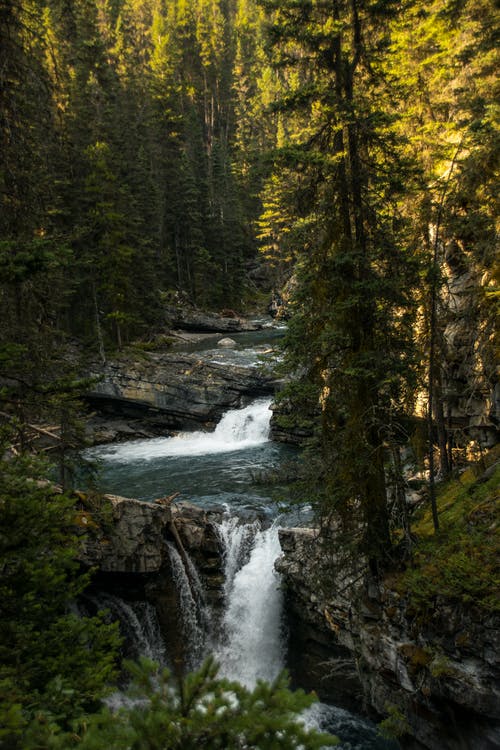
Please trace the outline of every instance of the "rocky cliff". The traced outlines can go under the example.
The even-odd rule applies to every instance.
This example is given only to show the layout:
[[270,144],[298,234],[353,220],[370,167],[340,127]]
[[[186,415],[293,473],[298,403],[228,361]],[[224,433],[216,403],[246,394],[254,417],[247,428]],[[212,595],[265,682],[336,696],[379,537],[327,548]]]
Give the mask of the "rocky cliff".
[[[366,574],[362,564],[356,573],[332,572],[315,529],[285,528],[279,532],[283,554],[276,563],[286,594],[286,619],[289,635],[288,663],[294,684],[317,691],[321,699],[381,718],[390,714],[396,721],[404,748],[435,750],[493,750],[500,746],[500,659],[499,618],[471,605],[465,607],[438,597],[426,611],[413,609],[409,598],[396,589],[389,577],[377,583]],[[187,503],[172,504],[165,498],[152,504],[108,495],[96,515],[84,502],[78,519],[88,532],[82,551],[81,561],[98,568],[97,584],[125,597],[145,598],[155,605],[173,663],[181,670],[189,663],[179,597],[179,584],[169,551],[173,547],[181,558],[187,551],[199,573],[213,617],[217,619],[223,597],[222,548],[216,527],[221,518],[221,512],[207,511]]]
[[95,567],[103,573],[133,573],[150,574],[158,572],[162,566],[165,554],[165,533],[172,521],[172,513],[170,507],[156,503],[149,503],[129,498],[106,494],[98,503],[80,492],[81,508],[78,512],[78,522],[86,532],[83,538],[80,556],[80,561],[88,567]]
[[[443,282],[438,301],[438,333],[439,345],[438,366],[440,381],[439,400],[442,404],[446,427],[454,448],[462,448],[474,440],[483,449],[489,449],[499,441],[500,421],[500,383],[498,379],[498,341],[495,291],[498,285],[494,269],[488,271],[476,264],[457,242],[449,242],[442,249],[440,264]],[[303,402],[300,409],[288,398],[283,398],[273,406],[272,433],[275,440],[301,445],[313,434],[314,425],[319,423],[319,410],[314,404],[306,414]],[[427,393],[421,392],[417,397],[416,419],[426,416]],[[418,340],[426,335],[421,329],[421,323],[417,323],[415,332]],[[427,355],[422,351],[423,366]]]
[[78,502],[77,521],[83,533],[79,559],[86,567],[93,567],[103,573],[126,574],[130,573],[155,574],[168,565],[167,544],[172,543],[181,551],[186,550],[195,562],[209,589],[215,589],[223,584],[220,579],[221,559],[221,544],[215,528],[222,516],[222,511],[207,511],[188,502],[172,503],[171,498],[158,498],[154,503],[108,494],[97,499],[78,492]]
[[215,363],[196,354],[172,352],[143,352],[137,360],[125,357],[107,363],[103,368],[97,366],[88,374],[97,380],[86,397],[91,406],[102,415],[121,420],[118,425],[101,421],[94,424],[95,441],[100,442],[116,439],[117,435],[128,437],[139,434],[148,435],[160,431],[185,429],[215,425],[226,410],[243,406],[250,398],[273,393],[277,383],[271,374],[265,372],[258,366],[248,367]]
[[185,608],[181,598],[187,594],[179,577],[180,570],[175,560],[179,562],[185,577],[184,581],[196,597],[196,582],[193,578],[191,559],[202,582],[203,595],[214,618],[219,618],[223,598],[222,551],[215,523],[221,519],[221,513],[204,510],[188,503],[172,504],[170,498],[161,498],[152,503],[107,494],[98,500],[79,492],[78,524],[84,533],[79,558],[83,566],[95,568],[91,591],[92,595],[110,594],[119,596],[127,602],[149,602],[154,605],[160,628],[164,636],[170,663],[180,673],[193,666],[193,632],[186,633]]
[[443,600],[436,602],[433,609],[425,612],[412,610],[407,599],[393,589],[389,580],[377,583],[362,575],[355,580],[341,574],[335,576],[323,569],[323,551],[315,533],[307,529],[284,529],[280,536],[284,554],[277,563],[287,594],[287,613],[291,634],[290,667],[297,682],[310,685],[312,676],[320,696],[339,702],[359,701],[358,707],[382,716],[389,714],[397,717],[404,747],[425,748],[432,750],[493,750],[500,747],[500,664],[499,617],[486,616],[470,605],[467,609]]
[[494,273],[474,264],[469,256],[457,242],[449,242],[445,249],[443,269],[446,279],[441,299],[440,316],[443,323],[443,353],[442,362],[443,396],[449,423],[456,432],[464,431],[484,448],[490,448],[498,442],[500,422],[500,385],[498,381],[498,348],[494,296],[496,285]]

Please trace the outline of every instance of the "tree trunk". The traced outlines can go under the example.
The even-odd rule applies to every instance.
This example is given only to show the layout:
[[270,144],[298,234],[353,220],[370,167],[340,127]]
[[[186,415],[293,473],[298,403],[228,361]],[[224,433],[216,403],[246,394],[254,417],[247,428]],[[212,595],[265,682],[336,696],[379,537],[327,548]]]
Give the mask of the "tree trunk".
[[92,291],[94,307],[95,314],[96,328],[96,332],[97,338],[100,357],[103,365],[107,364],[106,363],[106,359],[101,325],[100,320],[97,298],[95,283],[92,281]]

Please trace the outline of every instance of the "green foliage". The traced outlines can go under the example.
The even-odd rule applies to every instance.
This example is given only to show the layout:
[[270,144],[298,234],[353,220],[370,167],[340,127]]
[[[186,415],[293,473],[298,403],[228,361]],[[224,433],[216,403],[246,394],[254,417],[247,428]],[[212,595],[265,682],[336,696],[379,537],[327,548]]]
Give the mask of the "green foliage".
[[493,476],[486,481],[477,481],[471,471],[459,480],[452,480],[441,487],[437,497],[442,529],[438,537],[430,535],[430,520],[427,512],[414,529],[421,537],[415,551],[414,566],[408,569],[397,581],[397,587],[401,594],[406,594],[415,612],[422,613],[431,610],[436,600],[443,598],[463,605],[476,607],[484,612],[498,612],[500,608],[500,545],[496,531],[499,518],[498,490],[500,477],[500,468],[496,468]]
[[[390,39],[386,25],[388,11],[397,16],[396,4],[373,4],[361,0],[351,3],[264,3],[272,14],[271,38],[275,65],[286,81],[276,107],[281,116],[284,130],[275,162],[280,175],[268,181],[269,190],[261,223],[265,251],[285,260],[294,247],[296,282],[285,352],[288,369],[315,392],[316,406],[308,414],[318,414],[318,438],[308,456],[310,495],[325,530],[334,525],[352,539],[355,558],[364,552],[375,567],[391,554],[384,466],[386,446],[393,445],[402,414],[409,405],[417,374],[412,327],[415,306],[411,290],[417,279],[418,261],[412,242],[410,224],[402,208],[403,195],[414,190],[414,170],[388,112],[395,96],[384,61],[390,54]],[[293,175],[295,190],[283,184],[281,176]]]
[[383,720],[378,725],[381,736],[387,739],[392,740],[400,738],[407,734],[411,734],[411,728],[406,718],[397,707],[389,704],[384,708],[389,715]]
[[436,654],[429,666],[429,671],[432,677],[436,679],[443,677],[452,677],[456,676],[456,671],[451,664],[449,658],[442,654]]
[[253,690],[217,677],[217,665],[209,658],[198,671],[176,681],[167,669],[160,670],[153,663],[143,660],[138,664],[127,663],[134,680],[128,692],[131,703],[114,713],[106,709],[75,723],[70,733],[61,733],[55,723],[48,723],[41,717],[33,724],[25,750],[42,747],[65,750],[75,746],[84,750],[123,750],[126,746],[144,750],[195,750],[201,747],[211,750],[236,750],[240,749],[271,750],[299,748],[312,750],[336,744],[336,739],[305,727],[297,715],[313,702],[315,698],[300,691],[292,692],[288,691],[286,675],[281,675],[271,685],[260,681]]
[[[22,732],[32,717],[40,711],[57,718],[61,726],[95,705],[115,673],[115,657],[119,639],[116,625],[105,625],[100,616],[82,619],[72,612],[75,599],[89,583],[89,575],[80,573],[76,558],[78,539],[71,530],[75,517],[72,499],[56,492],[45,478],[47,467],[28,456],[0,460],[0,594],[2,601],[0,616],[0,701],[3,731],[2,746],[14,748],[21,742]],[[7,449],[3,439],[2,454]]]

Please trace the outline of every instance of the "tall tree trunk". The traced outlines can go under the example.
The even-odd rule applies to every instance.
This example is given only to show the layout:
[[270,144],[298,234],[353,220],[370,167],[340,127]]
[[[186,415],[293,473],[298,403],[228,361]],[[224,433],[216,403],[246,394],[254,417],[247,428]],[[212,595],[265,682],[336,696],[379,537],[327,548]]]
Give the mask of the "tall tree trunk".
[[100,357],[103,365],[106,365],[106,360],[102,330],[97,299],[96,287],[94,282],[92,282],[92,292],[94,308],[96,327],[96,332],[97,338]]
[[435,386],[434,409],[434,417],[436,421],[437,434],[440,459],[440,468],[441,476],[445,479],[449,477],[450,473],[450,467],[448,453],[448,436],[445,421],[443,405],[443,400],[441,384],[439,381]]
[[437,282],[436,278],[437,268],[437,240],[434,245],[431,275],[430,310],[430,317],[429,334],[430,338],[429,355],[427,420],[428,432],[429,470],[429,493],[434,529],[436,533],[439,529],[439,521],[437,507],[435,485],[434,444],[433,415],[434,410],[435,352],[436,328],[436,304],[437,292],[436,288]]

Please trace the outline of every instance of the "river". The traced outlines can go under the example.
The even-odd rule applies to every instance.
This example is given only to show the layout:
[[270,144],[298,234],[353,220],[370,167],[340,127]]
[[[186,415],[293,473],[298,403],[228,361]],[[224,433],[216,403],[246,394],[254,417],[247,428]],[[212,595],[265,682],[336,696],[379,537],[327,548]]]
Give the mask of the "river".
[[[104,491],[147,500],[179,492],[179,498],[209,508],[226,508],[218,529],[224,560],[224,612],[222,626],[213,634],[207,626],[208,617],[203,604],[203,591],[193,592],[193,581],[198,577],[194,569],[187,575],[173,546],[170,555],[182,604],[185,636],[191,644],[190,666],[195,667],[209,651],[215,654],[223,675],[252,687],[258,679],[272,680],[286,665],[286,637],[283,627],[283,593],[273,564],[280,552],[278,527],[291,522],[295,525],[302,519],[281,514],[271,487],[261,480],[264,476],[295,456],[295,451],[286,446],[274,443],[269,439],[270,399],[258,399],[243,408],[227,411],[213,432],[184,432],[173,437],[142,440],[94,448],[87,452],[87,457],[100,460],[99,488]],[[341,750],[387,750],[396,746],[381,739],[370,722],[338,707],[318,703],[307,713],[306,722],[341,737]],[[138,652],[161,655],[163,648],[149,608],[125,603],[115,597],[105,603],[133,632]],[[236,350],[219,352],[221,359],[253,361],[260,354],[253,338],[247,336],[239,354]],[[210,354],[210,342],[200,346]],[[256,519],[266,518],[264,525]]]

